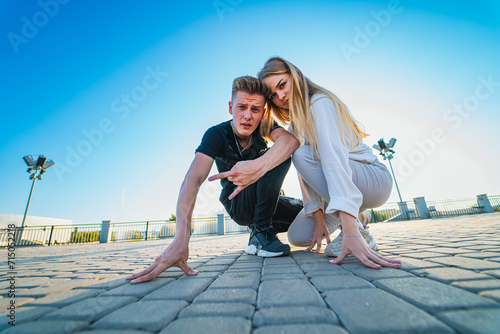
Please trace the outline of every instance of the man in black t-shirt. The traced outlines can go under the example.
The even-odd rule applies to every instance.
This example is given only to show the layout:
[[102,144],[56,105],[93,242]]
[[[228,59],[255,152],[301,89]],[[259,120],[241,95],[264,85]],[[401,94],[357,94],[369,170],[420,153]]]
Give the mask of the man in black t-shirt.
[[269,96],[268,88],[256,78],[245,76],[234,80],[229,110],[233,120],[219,124],[207,130],[200,145],[196,150],[195,158],[188,171],[182,184],[177,205],[176,235],[173,241],[164,251],[147,269],[127,277],[133,284],[152,280],[169,267],[176,266],[182,269],[187,275],[194,275],[198,272],[190,268],[187,263],[189,248],[191,218],[199,188],[207,177],[215,160],[219,174],[209,177],[210,182],[220,178],[222,187],[220,200],[233,220],[240,225],[249,226],[251,230],[250,239],[245,251],[250,254],[266,257],[286,255],[290,254],[290,247],[282,243],[275,235],[279,232],[285,232],[303,207],[301,201],[285,197],[279,195],[284,178],[291,164],[290,156],[299,145],[298,140],[290,133],[276,124],[270,126],[268,138],[275,143],[268,149],[261,130],[261,122],[265,114],[265,96]]

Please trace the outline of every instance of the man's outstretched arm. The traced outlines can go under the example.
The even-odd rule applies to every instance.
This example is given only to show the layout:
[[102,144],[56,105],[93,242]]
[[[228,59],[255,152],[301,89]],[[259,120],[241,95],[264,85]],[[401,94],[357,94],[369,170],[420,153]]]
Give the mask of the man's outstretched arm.
[[179,268],[188,275],[196,275],[198,272],[189,267],[187,263],[189,252],[188,244],[190,239],[191,220],[198,192],[201,185],[207,177],[215,160],[202,153],[197,153],[189,169],[181,186],[176,213],[176,233],[172,242],[154,261],[149,267],[142,271],[126,277],[133,283],[140,283],[150,281],[167,269],[174,266]]
[[245,188],[260,179],[263,175],[277,166],[289,158],[300,145],[300,143],[294,135],[282,128],[278,128],[270,133],[270,138],[274,143],[272,147],[262,156],[254,160],[241,161],[236,164],[230,171],[217,174],[210,177],[209,181],[225,178],[234,183],[237,187],[233,193],[229,196],[229,200],[233,198]]

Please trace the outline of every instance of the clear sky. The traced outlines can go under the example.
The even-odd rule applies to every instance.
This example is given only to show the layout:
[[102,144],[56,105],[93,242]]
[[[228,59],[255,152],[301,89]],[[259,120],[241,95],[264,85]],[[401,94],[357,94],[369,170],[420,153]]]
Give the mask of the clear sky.
[[[370,147],[381,138],[397,138],[393,164],[404,201],[420,196],[432,200],[474,197],[478,194],[500,195],[500,179],[497,172],[500,161],[500,1],[279,1],[220,0],[194,1],[84,1],[72,0],[0,1],[1,106],[0,139],[0,213],[23,214],[31,184],[22,156],[42,154],[56,162],[36,184],[29,215],[72,219],[77,223],[91,223],[103,220],[126,221],[165,219],[174,213],[180,185],[206,128],[231,118],[227,107],[233,78],[243,75],[255,75],[269,57],[279,55],[294,63],[313,81],[335,92],[348,106],[370,135],[365,141]],[[223,209],[218,200],[219,184],[206,182],[201,188],[195,216],[209,216]],[[285,194],[301,197],[295,170],[290,170],[284,185]],[[395,187],[389,202],[399,201]]]

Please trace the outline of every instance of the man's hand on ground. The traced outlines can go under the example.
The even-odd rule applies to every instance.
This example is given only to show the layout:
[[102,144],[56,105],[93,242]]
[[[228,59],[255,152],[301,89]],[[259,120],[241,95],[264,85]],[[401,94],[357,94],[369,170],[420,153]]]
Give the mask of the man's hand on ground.
[[150,281],[155,278],[168,268],[173,267],[179,267],[186,275],[194,275],[198,274],[198,271],[191,269],[187,263],[189,252],[188,244],[183,245],[177,240],[175,239],[154,261],[149,267],[142,271],[128,276],[127,279],[131,281],[132,284]]
[[256,160],[248,160],[236,163],[230,171],[217,174],[213,175],[208,178],[209,181],[213,181],[219,179],[227,178],[231,182],[237,186],[237,187],[229,197],[230,201],[240,192],[245,188],[259,180],[265,173],[265,169],[263,169],[260,162]]

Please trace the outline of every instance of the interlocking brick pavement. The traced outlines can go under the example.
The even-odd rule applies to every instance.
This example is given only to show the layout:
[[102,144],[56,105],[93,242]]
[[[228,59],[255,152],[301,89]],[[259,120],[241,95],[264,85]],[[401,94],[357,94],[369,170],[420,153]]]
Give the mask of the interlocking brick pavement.
[[[248,241],[248,234],[198,237],[191,238],[189,264],[200,272],[197,276],[186,276],[177,268],[171,268],[151,282],[132,286],[124,277],[146,267],[173,239],[150,241],[43,247],[19,247],[16,251],[16,299],[8,298],[7,253],[5,249],[0,285],[3,293],[0,299],[0,329],[5,333],[163,333],[316,333],[500,333],[500,213],[445,218],[372,224],[370,230],[378,244],[380,253],[402,260],[401,270],[386,268],[379,270],[366,268],[357,259],[347,258],[341,266],[330,264],[324,254],[308,253],[294,247],[291,256],[265,259],[245,254],[244,249]],[[7,324],[11,299],[15,301],[16,327]],[[287,235],[279,235],[285,242]]]

